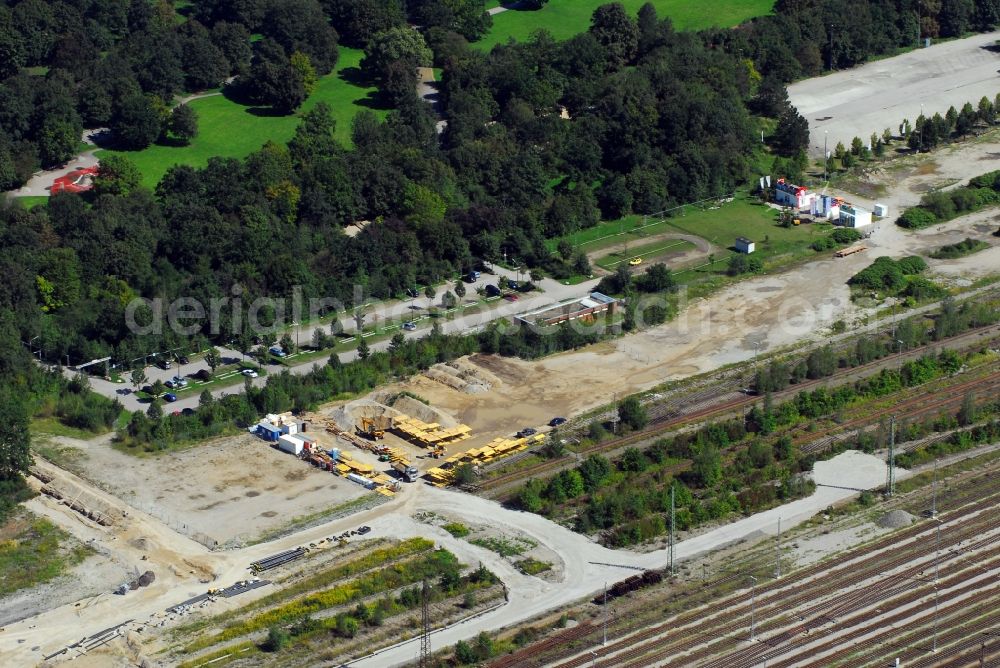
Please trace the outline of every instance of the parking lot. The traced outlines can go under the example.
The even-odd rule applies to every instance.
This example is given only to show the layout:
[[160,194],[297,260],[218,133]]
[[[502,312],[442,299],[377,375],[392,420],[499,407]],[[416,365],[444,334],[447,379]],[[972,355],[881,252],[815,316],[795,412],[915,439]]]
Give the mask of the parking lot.
[[839,141],[848,147],[855,136],[867,140],[873,132],[880,133],[887,127],[895,134],[904,118],[913,122],[923,110],[925,115],[944,114],[951,105],[959,109],[968,101],[975,107],[984,95],[992,101],[1000,89],[1000,51],[995,48],[1000,32],[994,32],[919,49],[897,57],[873,62],[858,68],[798,82],[788,87],[790,100],[810,123],[810,155],[822,157],[825,138],[831,152]]

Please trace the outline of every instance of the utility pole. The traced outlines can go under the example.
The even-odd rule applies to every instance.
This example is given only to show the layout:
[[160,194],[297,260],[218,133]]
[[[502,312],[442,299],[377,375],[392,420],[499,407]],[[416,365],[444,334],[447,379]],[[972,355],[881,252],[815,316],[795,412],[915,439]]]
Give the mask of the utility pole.
[[932,651],[936,653],[937,649],[938,622],[939,604],[939,574],[940,552],[940,532],[941,522],[937,519],[937,525],[935,543],[935,561],[934,584],[935,594],[933,636],[933,644]]
[[669,553],[670,573],[671,577],[675,575],[675,490],[675,486],[671,485],[670,504],[670,524],[669,547]]
[[931,516],[936,518],[937,514],[937,477],[938,461],[935,459],[933,477],[933,481],[932,490],[933,488],[932,503]]
[[751,575],[752,576],[748,576],[752,582],[751,603],[750,635],[750,641],[755,642],[755,590],[757,582],[757,578]]
[[890,416],[890,433],[888,454],[887,463],[887,476],[886,489],[887,497],[892,497],[894,493],[895,472],[894,467],[895,416]]
[[776,545],[776,554],[775,558],[776,560],[775,574],[776,579],[781,577],[781,519],[779,516],[778,521],[778,529]]
[[613,414],[612,416],[613,432],[617,436],[618,414],[617,393],[615,392],[613,395]]
[[430,629],[429,596],[430,592],[428,582],[424,578],[422,588],[422,632],[420,648],[419,668],[430,668],[431,664]]
[[607,645],[607,628],[608,616],[607,593],[607,584],[606,582],[604,588],[603,631],[603,640],[602,645],[605,646]]
[[830,26],[829,57],[829,70],[833,71],[833,36],[834,26],[832,23]]

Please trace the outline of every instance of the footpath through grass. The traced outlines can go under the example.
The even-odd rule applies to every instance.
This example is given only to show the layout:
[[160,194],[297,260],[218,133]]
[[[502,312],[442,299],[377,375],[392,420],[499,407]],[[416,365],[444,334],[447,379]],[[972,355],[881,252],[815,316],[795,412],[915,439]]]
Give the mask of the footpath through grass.
[[[143,184],[152,189],[172,166],[179,164],[204,167],[211,157],[227,157],[242,158],[258,149],[268,140],[284,143],[291,139],[299,122],[300,115],[277,116],[259,115],[250,107],[239,104],[222,95],[216,95],[189,102],[190,106],[197,111],[199,118],[199,134],[188,146],[169,146],[156,144],[141,151],[119,152],[137,164],[143,175]],[[360,73],[359,65],[364,53],[360,50],[341,47],[338,63],[334,71],[319,80],[315,92],[306,100],[300,111],[307,111],[322,101],[331,106],[336,125],[336,136],[342,144],[350,144],[351,123],[355,115],[364,108],[370,108],[381,117],[387,112],[373,108],[375,89],[354,83]],[[97,151],[97,157],[117,152],[111,151]]]
[[[508,10],[493,16],[493,28],[476,46],[487,50],[512,38],[520,42],[527,41],[533,32],[540,29],[547,29],[556,39],[564,40],[588,29],[591,17],[595,9],[607,0],[551,0],[539,11]],[[656,8],[661,19],[669,16],[677,30],[697,30],[712,27],[731,27],[753,17],[769,14],[774,6],[773,0],[714,0],[709,3],[697,3],[690,0],[649,0]],[[620,0],[630,14],[635,16],[640,8],[648,0]],[[494,6],[501,3],[489,3]]]

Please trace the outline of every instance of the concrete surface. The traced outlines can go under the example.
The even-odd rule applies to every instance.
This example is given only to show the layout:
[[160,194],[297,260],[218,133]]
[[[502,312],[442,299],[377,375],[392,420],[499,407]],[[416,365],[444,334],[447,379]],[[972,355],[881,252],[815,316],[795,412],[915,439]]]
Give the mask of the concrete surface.
[[860,67],[798,82],[788,87],[790,101],[810,123],[810,155],[823,156],[824,137],[828,137],[828,149],[832,152],[839,141],[848,147],[855,135],[866,142],[873,132],[881,133],[889,127],[895,135],[904,118],[915,121],[922,109],[927,117],[939,112],[943,115],[951,105],[959,109],[968,101],[975,107],[984,95],[992,101],[1000,89],[1000,52],[989,49],[1000,36],[1000,31],[922,48],[902,55],[873,62]]

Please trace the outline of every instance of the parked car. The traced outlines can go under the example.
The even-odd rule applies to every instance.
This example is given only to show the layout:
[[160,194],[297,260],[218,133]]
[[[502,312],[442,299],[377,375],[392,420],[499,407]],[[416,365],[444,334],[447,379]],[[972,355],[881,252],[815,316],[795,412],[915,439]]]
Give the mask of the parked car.
[[201,381],[207,381],[211,380],[212,374],[209,369],[199,369],[195,374],[195,378]]
[[194,409],[190,408],[184,408],[180,413],[186,416],[194,415],[195,413]]
[[172,366],[172,362],[168,359],[164,358],[159,360],[157,364],[161,369],[166,370],[170,369]]
[[485,288],[485,293],[487,297],[491,297],[500,296],[501,292],[500,288],[493,284],[488,284]]
[[536,434],[537,430],[530,427],[525,427],[521,431],[517,433],[517,436],[521,438],[528,437]]
[[169,389],[173,389],[175,386],[175,382],[172,380],[168,380],[163,384]]
[[566,419],[562,417],[554,417],[548,424],[552,427],[556,427],[566,423]]
[[175,394],[171,393],[166,393],[164,396],[165,401],[169,402],[173,402],[177,401],[177,397]]
[[414,288],[410,288],[406,289],[406,295],[411,298],[416,298],[419,296],[419,292]]
[[470,283],[475,283],[481,276],[481,272],[473,270],[469,272],[466,276],[466,281]]
[[520,284],[516,281],[508,281],[508,288],[512,290],[519,290],[520,288]]
[[180,376],[175,376],[171,379],[173,382],[175,387],[182,388],[188,386],[188,381],[184,378]]
[[371,531],[370,527],[366,525],[361,527],[357,530],[358,534],[362,535],[366,534]]
[[269,348],[269,352],[279,358],[283,358],[287,356],[287,354],[281,347],[276,345]]
[[255,378],[259,377],[259,373],[253,369],[244,369],[240,372],[245,376],[251,378]]
[[416,323],[410,321],[403,324],[402,328],[407,331],[413,331],[417,329]]
[[189,363],[189,358],[185,355],[179,355],[177,359],[178,363],[183,365]]

